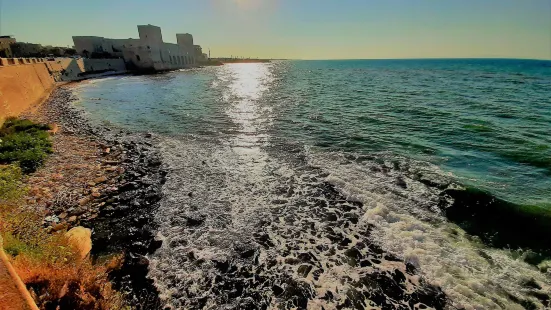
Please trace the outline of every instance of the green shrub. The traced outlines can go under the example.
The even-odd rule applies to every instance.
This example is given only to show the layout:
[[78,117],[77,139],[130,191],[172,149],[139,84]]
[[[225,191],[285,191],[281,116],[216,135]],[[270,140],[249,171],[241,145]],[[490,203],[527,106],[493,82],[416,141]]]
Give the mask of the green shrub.
[[24,192],[22,189],[21,179],[22,175],[21,170],[18,166],[14,165],[5,165],[7,166],[0,165],[0,200],[11,200],[20,198]]
[[3,125],[0,129],[0,136],[5,136],[17,132],[40,131],[46,131],[51,129],[49,125],[42,124],[38,124],[26,119],[18,119],[14,117],[10,117],[5,121]]
[[51,128],[47,125],[37,124],[27,120],[22,120],[13,118],[9,118],[0,129],[0,164],[18,163],[24,173],[34,172],[42,164],[49,153],[52,153],[52,144],[49,138],[49,134],[45,131]]

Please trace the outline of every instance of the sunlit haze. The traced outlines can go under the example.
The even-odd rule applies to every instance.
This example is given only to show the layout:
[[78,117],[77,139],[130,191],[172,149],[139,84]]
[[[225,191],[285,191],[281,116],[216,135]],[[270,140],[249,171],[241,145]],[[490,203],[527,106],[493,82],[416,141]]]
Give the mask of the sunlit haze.
[[213,56],[236,56],[270,58],[317,59],[484,57],[551,59],[551,0],[467,0],[463,1],[447,0],[341,0],[155,0],[118,0],[73,1],[59,0],[40,1],[32,0],[2,0],[1,34],[15,36],[18,41],[65,46],[73,46],[72,37],[90,35],[114,38],[138,38],[136,24],[152,24],[162,27],[164,42],[176,42],[175,33],[192,32],[197,43],[203,46],[205,53],[210,49]]

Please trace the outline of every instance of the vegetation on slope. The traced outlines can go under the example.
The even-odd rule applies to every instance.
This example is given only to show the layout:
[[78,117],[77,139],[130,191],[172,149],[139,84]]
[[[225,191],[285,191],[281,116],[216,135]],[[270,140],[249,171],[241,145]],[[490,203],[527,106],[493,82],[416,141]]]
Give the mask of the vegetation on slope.
[[14,118],[8,118],[0,130],[0,164],[18,163],[24,173],[30,173],[35,171],[43,162],[46,158],[48,154],[52,153],[52,144],[47,131],[51,127],[47,125],[36,124],[28,120],[22,120]]
[[23,281],[27,286],[40,309],[125,309],[123,296],[113,289],[108,279],[108,272],[120,266],[120,257],[110,257],[93,264],[89,258],[80,259],[78,254],[69,245],[63,230],[48,234],[42,224],[45,215],[39,210],[35,210],[34,205],[27,205],[22,198],[26,192],[24,181],[26,174],[36,171],[52,151],[52,143],[48,134],[49,126],[37,124],[30,121],[11,118],[5,122],[0,131],[0,235],[5,253],[11,258],[12,264]]

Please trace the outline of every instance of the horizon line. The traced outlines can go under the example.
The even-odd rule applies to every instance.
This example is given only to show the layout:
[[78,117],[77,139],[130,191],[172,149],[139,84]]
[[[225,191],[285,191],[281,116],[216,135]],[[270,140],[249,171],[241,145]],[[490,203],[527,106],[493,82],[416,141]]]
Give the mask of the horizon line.
[[472,59],[470,60],[479,59],[485,59],[492,60],[490,59],[499,60],[523,60],[546,61],[551,61],[551,58],[533,58],[511,57],[489,57],[480,56],[476,57],[429,57],[397,58],[267,58],[273,60],[290,60],[313,61],[319,61],[350,60],[350,61],[357,60],[447,60]]

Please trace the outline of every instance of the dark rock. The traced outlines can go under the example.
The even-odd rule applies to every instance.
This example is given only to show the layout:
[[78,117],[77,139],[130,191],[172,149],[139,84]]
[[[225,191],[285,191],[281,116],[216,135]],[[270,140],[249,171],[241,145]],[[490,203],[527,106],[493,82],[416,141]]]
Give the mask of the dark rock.
[[307,277],[311,270],[312,270],[313,266],[309,265],[302,265],[297,269],[297,273],[301,276],[305,278]]
[[185,216],[186,222],[188,226],[198,226],[204,223],[206,216],[201,214],[193,214]]
[[536,289],[541,290],[542,288],[540,284],[538,284],[533,278],[528,280],[527,280],[522,283],[522,284],[524,287]]
[[284,258],[286,259],[284,260],[286,264],[293,265],[299,264],[301,261],[298,259],[294,257],[286,257],[288,258]]
[[240,253],[240,257],[245,258],[249,258],[254,256],[256,252],[256,250],[254,249],[251,249],[244,251]]
[[213,260],[213,262],[218,270],[223,273],[227,272],[230,266],[230,264],[228,261],[224,260],[219,260],[221,261],[215,260]]
[[398,177],[395,184],[404,189],[408,188],[407,187],[407,184],[403,177]]
[[312,263],[317,261],[317,258],[310,252],[302,252],[297,255],[297,258],[301,260],[303,262]]
[[336,214],[332,212],[329,213],[328,212],[325,218],[326,221],[333,222],[338,220],[338,218]]
[[278,297],[282,295],[284,291],[284,289],[277,285],[273,285],[272,288],[272,290],[275,296]]

